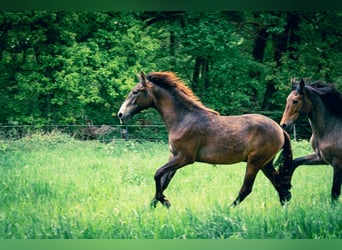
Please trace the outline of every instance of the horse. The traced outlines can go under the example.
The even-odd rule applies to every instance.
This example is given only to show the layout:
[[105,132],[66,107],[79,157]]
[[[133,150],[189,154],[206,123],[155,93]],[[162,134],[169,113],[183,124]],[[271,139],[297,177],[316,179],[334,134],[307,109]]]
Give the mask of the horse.
[[[195,162],[203,162],[211,164],[231,164],[246,161],[247,165],[242,187],[231,206],[235,206],[244,200],[251,192],[254,181],[260,169],[271,182],[278,193],[282,205],[291,199],[290,185],[284,177],[292,163],[292,153],[289,135],[282,129],[278,123],[265,116],[257,114],[248,114],[237,116],[222,116],[216,111],[205,106],[188,86],[173,72],[153,72],[146,75],[142,73],[138,76],[139,82],[131,91],[117,113],[121,123],[128,121],[135,114],[150,107],[159,111],[168,131],[170,156],[168,162],[157,170],[154,176],[156,193],[150,205],[155,208],[158,202],[168,208],[172,205],[163,193],[178,169]],[[281,149],[278,159],[281,159],[279,170],[274,169],[273,160]]]
[[292,90],[287,99],[287,101],[280,124],[285,129],[290,129],[295,121],[300,117],[307,116],[312,130],[310,141],[314,153],[309,155],[297,158],[293,160],[293,165],[290,171],[290,177],[299,165],[318,165],[327,164],[333,166],[333,180],[331,192],[331,197],[334,202],[339,198],[341,192],[342,174],[342,95],[334,88],[333,84],[329,84],[318,81],[306,84],[304,80],[297,81],[291,80],[292,86]]

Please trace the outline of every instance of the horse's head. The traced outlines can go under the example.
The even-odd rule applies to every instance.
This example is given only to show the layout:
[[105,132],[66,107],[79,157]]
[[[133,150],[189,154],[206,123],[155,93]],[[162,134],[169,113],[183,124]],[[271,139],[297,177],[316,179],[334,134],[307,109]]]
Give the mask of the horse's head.
[[292,90],[288,97],[287,96],[287,101],[286,105],[282,118],[280,122],[280,125],[285,129],[291,128],[294,122],[299,118],[305,115],[309,114],[312,109],[312,103],[308,97],[305,90],[305,83],[303,79],[301,79],[300,82],[294,81],[296,80],[291,80],[292,88]]
[[119,117],[121,123],[128,120],[135,114],[139,112],[152,106],[153,106],[153,98],[151,95],[151,90],[150,92],[151,85],[152,84],[145,80],[147,79],[142,71],[138,76],[139,80],[140,80],[138,84],[133,88],[126,98],[124,102],[121,106],[118,112],[118,119]]

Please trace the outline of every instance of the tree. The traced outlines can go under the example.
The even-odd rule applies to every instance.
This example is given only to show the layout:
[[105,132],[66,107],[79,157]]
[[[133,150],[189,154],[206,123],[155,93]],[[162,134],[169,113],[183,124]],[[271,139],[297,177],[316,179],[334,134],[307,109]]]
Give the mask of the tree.
[[[90,118],[95,124],[119,122],[111,116],[116,113],[127,93],[137,81],[135,75],[141,71],[175,71],[195,92],[205,104],[225,115],[247,113],[266,113],[274,119],[279,120],[289,90],[289,78],[294,77],[309,77],[313,80],[321,79],[334,82],[341,90],[342,80],[340,74],[342,49],[340,40],[342,17],[342,11],[321,12],[181,12],[67,12],[26,11],[22,12],[0,12],[0,69],[2,73],[0,77],[0,123],[16,122],[27,124],[60,124],[83,123]],[[160,122],[159,116],[151,111],[141,115],[152,122]]]
[[1,67],[6,74],[1,78],[2,104],[6,111],[1,113],[0,122],[15,121],[21,123],[37,124],[82,123],[87,117],[98,123],[112,123],[112,115],[119,106],[123,94],[135,83],[134,74],[144,68],[153,67],[153,63],[147,59],[153,54],[156,44],[151,38],[143,36],[142,24],[136,17],[135,13],[110,12],[106,13],[80,12],[39,12],[3,12],[1,16],[1,43],[2,58]]

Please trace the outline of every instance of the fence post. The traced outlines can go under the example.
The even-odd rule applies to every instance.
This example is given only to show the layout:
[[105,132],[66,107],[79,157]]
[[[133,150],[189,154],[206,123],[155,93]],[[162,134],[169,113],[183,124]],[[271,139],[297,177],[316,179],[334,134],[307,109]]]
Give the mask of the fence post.
[[294,137],[294,141],[297,141],[296,136],[296,124],[294,124],[293,131]]
[[129,136],[128,127],[126,124],[126,140],[128,140]]
[[127,141],[129,136],[128,133],[128,126],[127,125],[123,128],[121,128],[121,132],[122,138],[123,138]]

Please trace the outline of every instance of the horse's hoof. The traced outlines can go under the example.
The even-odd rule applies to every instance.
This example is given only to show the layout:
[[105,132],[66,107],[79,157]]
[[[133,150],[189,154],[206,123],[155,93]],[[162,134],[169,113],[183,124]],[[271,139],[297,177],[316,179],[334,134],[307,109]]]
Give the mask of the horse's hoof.
[[228,209],[233,209],[237,206],[233,203],[229,206],[228,205]]
[[282,206],[284,205],[291,200],[292,197],[291,192],[288,192],[287,194],[282,197],[281,197],[280,201]]
[[159,201],[160,202],[161,202],[163,206],[164,206],[169,209],[171,205],[169,201],[166,199],[165,199],[162,201],[157,200],[155,197],[151,202],[150,205],[152,208],[156,208],[156,207]]
[[169,201],[165,199],[163,203],[164,206],[168,209],[169,209],[171,205]]
[[151,202],[150,204],[151,208],[156,208],[158,201],[158,200],[154,198]]
[[240,202],[241,201],[237,198],[228,208],[232,209],[236,207],[237,205],[238,207],[238,205]]

